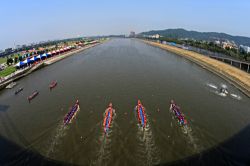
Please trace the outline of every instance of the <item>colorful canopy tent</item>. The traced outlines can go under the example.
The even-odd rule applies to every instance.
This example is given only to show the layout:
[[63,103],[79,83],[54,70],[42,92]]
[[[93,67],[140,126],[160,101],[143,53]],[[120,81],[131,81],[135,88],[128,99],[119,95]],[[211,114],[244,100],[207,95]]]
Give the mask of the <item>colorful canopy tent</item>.
[[21,61],[14,66],[18,68],[26,66],[29,64],[30,64],[31,61],[29,59],[25,59],[27,60]]
[[25,65],[24,64],[22,61],[21,61],[19,62],[14,66],[19,68]]
[[39,56],[36,56],[36,59],[41,59],[41,55],[37,55]]
[[30,61],[36,61],[37,57],[36,59],[36,56],[32,56],[34,57],[30,58]]
[[33,56],[33,57],[29,59],[31,63],[35,63],[33,62],[37,61],[41,59],[36,57],[38,56]]
[[40,56],[42,57],[47,57],[47,54],[45,53]]
[[47,55],[47,57],[51,57],[53,55],[49,52],[45,55]]
[[27,64],[31,63],[30,62],[30,61],[31,60],[27,59],[23,61],[22,61],[24,65]]
[[28,58],[28,63],[32,64],[33,63],[36,61],[32,60],[34,59]]
[[43,60],[47,58],[47,54],[45,53],[41,55],[40,56],[42,60],[43,58]]

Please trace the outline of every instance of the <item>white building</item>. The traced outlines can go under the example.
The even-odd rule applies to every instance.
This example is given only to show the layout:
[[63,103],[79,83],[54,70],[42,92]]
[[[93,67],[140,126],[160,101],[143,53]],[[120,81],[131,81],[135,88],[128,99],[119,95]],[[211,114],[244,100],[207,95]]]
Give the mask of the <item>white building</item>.
[[17,45],[16,44],[15,49],[19,49],[23,46],[20,45]]
[[250,47],[248,46],[240,45],[240,50],[242,50],[247,53],[250,53]]
[[154,34],[156,35],[152,35],[151,38],[159,39],[161,36],[158,34]]
[[131,31],[129,37],[133,37],[132,38],[136,36],[136,33],[133,31]]
[[220,45],[222,43],[218,40],[217,40],[213,42],[217,45]]
[[228,48],[232,49],[233,48],[237,49],[237,45],[235,43],[228,41],[224,41],[222,42],[221,43],[221,44],[224,49]]

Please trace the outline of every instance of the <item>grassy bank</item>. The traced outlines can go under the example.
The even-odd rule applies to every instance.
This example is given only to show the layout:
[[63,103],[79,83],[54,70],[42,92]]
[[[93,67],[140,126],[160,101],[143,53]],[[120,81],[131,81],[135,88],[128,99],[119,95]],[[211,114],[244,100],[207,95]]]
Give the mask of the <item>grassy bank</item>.
[[0,60],[0,64],[5,63],[7,62],[7,58],[3,57],[5,58],[1,57]]
[[2,71],[0,71],[0,77],[4,77],[16,71],[16,68],[13,66],[9,66]]
[[243,92],[250,97],[250,74],[247,73],[227,64],[205,56],[194,52],[182,49],[172,46],[162,44],[154,42],[143,40],[142,41],[153,46],[159,47],[165,50],[175,53],[184,57],[198,64],[215,73],[231,82]]

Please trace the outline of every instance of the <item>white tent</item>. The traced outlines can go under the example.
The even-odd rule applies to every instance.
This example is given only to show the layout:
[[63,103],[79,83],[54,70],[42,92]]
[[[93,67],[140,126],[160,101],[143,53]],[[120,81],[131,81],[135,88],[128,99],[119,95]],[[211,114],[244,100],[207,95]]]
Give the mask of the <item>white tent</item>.
[[38,59],[41,59],[41,55],[39,55],[35,57]]
[[35,61],[36,57],[34,55],[31,59],[30,57],[30,61]]
[[41,57],[47,57],[47,54],[45,52],[44,55],[43,53]]
[[27,64],[28,62],[27,58],[26,60],[22,61],[23,64]]
[[21,62],[19,62],[14,66],[19,67],[24,64]]

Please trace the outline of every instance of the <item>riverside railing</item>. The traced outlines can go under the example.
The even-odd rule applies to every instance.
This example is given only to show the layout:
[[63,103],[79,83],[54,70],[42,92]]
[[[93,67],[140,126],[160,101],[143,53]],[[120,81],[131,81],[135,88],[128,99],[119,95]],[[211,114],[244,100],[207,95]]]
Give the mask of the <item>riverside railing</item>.
[[[232,66],[240,69],[248,73],[250,73],[250,63],[245,61],[241,61],[230,57],[230,56],[219,53],[213,52],[206,50],[194,47],[189,46],[185,46],[171,42],[162,41],[158,40],[156,42],[173,46],[183,49],[193,51],[209,57],[223,62],[228,64]],[[155,43],[155,40],[151,40],[154,41]]]

